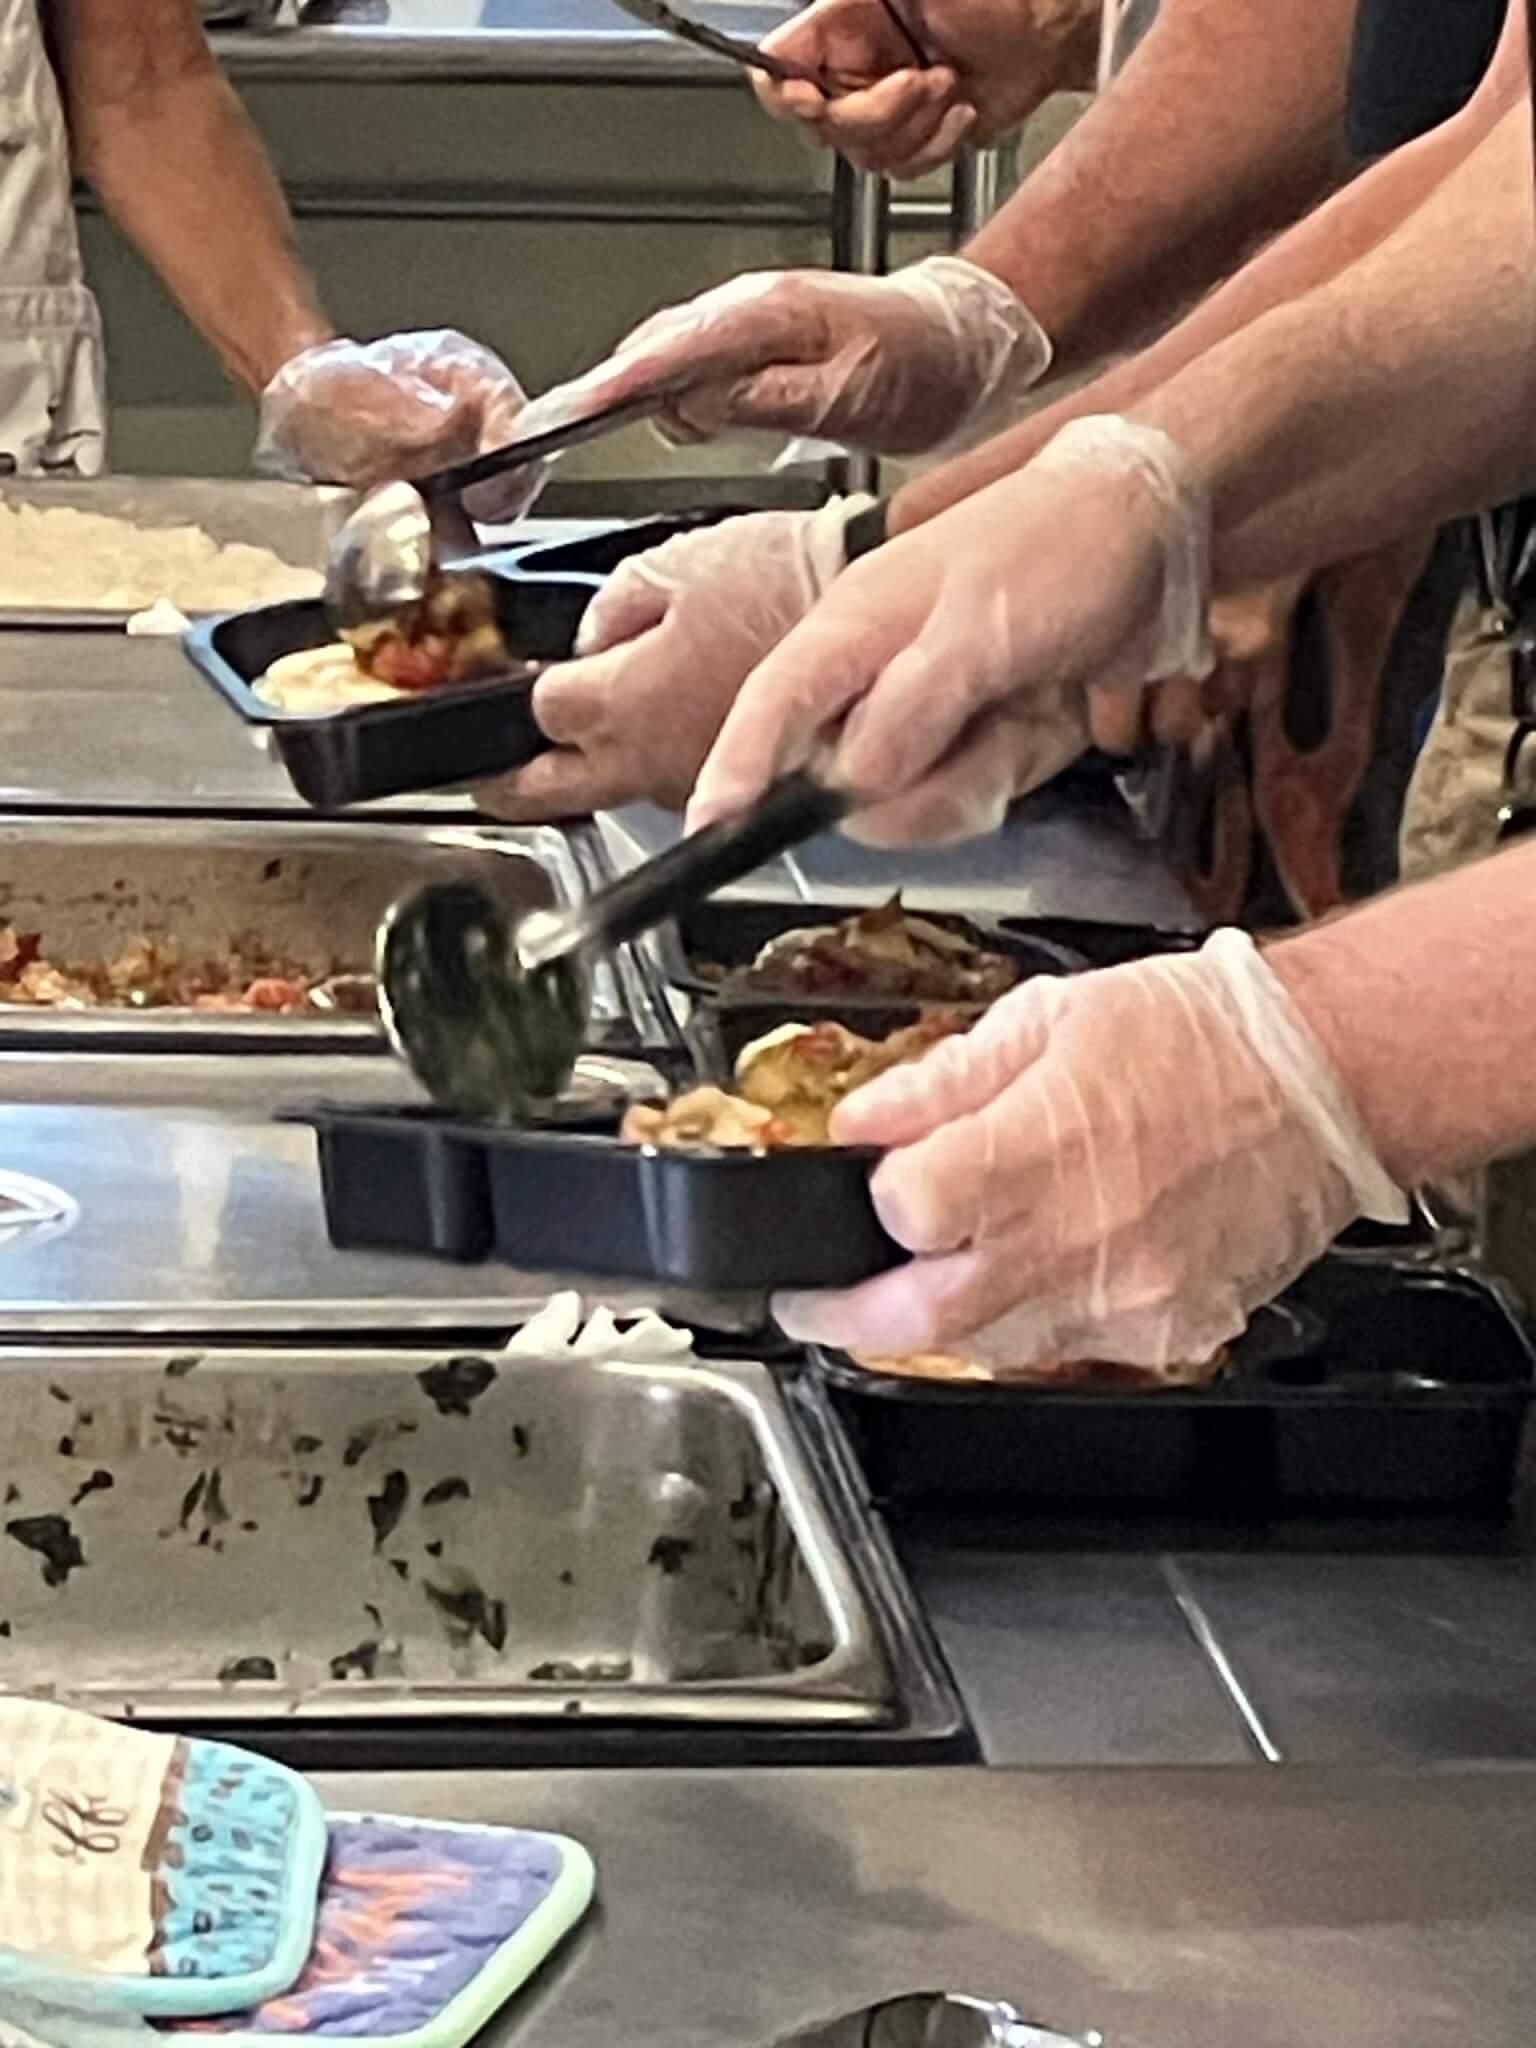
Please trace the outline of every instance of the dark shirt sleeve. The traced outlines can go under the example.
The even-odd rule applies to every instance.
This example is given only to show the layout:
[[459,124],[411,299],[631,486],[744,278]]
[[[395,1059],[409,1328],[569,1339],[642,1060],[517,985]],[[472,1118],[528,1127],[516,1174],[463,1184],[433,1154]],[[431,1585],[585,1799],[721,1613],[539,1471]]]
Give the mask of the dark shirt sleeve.
[[1346,133],[1351,154],[1365,162],[1417,138],[1459,111],[1473,95],[1495,51],[1506,15],[1508,0],[1360,0],[1351,60]]

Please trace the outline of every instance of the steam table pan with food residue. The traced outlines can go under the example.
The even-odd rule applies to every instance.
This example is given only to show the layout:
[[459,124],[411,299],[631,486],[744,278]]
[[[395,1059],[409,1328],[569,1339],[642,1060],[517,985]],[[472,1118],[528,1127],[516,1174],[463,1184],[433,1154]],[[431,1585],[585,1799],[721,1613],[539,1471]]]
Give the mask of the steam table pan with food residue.
[[411,1109],[318,1107],[291,1113],[315,1128],[330,1241],[340,1248],[410,1250],[466,1260],[493,1254],[518,1268],[648,1278],[716,1291],[849,1286],[899,1262],[905,1256],[876,1218],[867,1182],[875,1154],[860,1148],[795,1148],[772,1152],[679,1150],[633,1145],[607,1134],[522,1131]]
[[316,808],[325,809],[449,786],[523,765],[548,746],[531,712],[537,664],[569,656],[580,619],[601,581],[596,576],[524,576],[514,569],[490,575],[500,630],[521,659],[502,677],[422,690],[325,714],[285,711],[263,702],[254,687],[273,663],[286,655],[331,644],[337,639],[320,600],[284,603],[224,617],[192,627],[183,644],[194,665],[252,727],[267,731],[299,795]]
[[844,1499],[833,1499],[766,1367],[376,1348],[203,1350],[145,1347],[17,1349],[7,1361],[7,1432],[0,1454],[0,1623],[5,1624],[0,1686],[48,1690],[67,1705],[201,1729],[246,1730],[265,1748],[330,1724],[364,1740],[383,1724],[478,1723],[494,1741],[509,1723],[546,1724],[570,1750],[590,1723],[642,1727],[808,1723],[866,1729],[892,1723],[899,1708],[883,1628],[843,1545]]
[[1245,1521],[1296,1514],[1395,1513],[1500,1516],[1507,1509],[1536,1367],[1531,1338],[1498,1284],[1475,1272],[1330,1258],[1305,1275],[1280,1303],[1259,1312],[1221,1375],[1203,1387],[1066,1387],[932,1379],[870,1370],[835,1352],[817,1358],[879,1500],[909,1509],[974,1508],[1007,1515],[1110,1509],[1198,1513]]

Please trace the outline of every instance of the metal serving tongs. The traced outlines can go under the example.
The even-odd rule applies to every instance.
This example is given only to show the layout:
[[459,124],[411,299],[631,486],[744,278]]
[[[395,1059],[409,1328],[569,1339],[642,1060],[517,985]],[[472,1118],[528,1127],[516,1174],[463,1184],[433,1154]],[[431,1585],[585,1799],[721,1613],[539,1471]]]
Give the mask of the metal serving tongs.
[[629,398],[411,481],[395,481],[369,492],[346,519],[332,544],[323,593],[327,616],[338,633],[365,652],[385,627],[407,632],[435,577],[458,555],[467,554],[477,543],[460,504],[463,492],[490,479],[586,443],[651,415],[661,403],[655,394]]
[[[783,82],[800,81],[811,83],[825,94],[834,97],[863,89],[875,82],[870,78],[809,66],[765,50],[758,45],[677,12],[666,0],[613,0],[624,14],[662,33],[746,68]],[[884,10],[911,50],[916,68],[928,69],[934,61],[893,0],[882,0]]]
[[678,13],[664,0],[613,0],[620,11],[644,25],[717,56],[780,81],[805,81],[825,92],[848,91],[868,82],[808,66],[760,49],[759,45]]
[[800,771],[777,781],[741,815],[706,826],[568,909],[532,912],[512,926],[485,890],[467,881],[427,885],[390,908],[379,928],[375,951],[381,1014],[391,1041],[437,1104],[462,1114],[519,1120],[558,1096],[585,1038],[591,960],[836,823],[850,807],[847,795]]
[[951,1992],[909,1994],[870,2004],[829,2020],[814,2023],[779,2039],[772,2048],[1103,2048],[1103,2037],[1096,2032],[1071,2036],[1022,2018],[1011,2004]]

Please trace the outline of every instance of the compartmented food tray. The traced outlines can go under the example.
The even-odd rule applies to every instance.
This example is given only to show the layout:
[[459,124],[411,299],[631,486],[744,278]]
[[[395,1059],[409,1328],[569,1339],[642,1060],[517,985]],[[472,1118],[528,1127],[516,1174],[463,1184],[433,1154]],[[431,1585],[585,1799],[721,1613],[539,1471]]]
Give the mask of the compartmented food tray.
[[854,1284],[906,1257],[877,1221],[867,1183],[875,1154],[858,1148],[797,1148],[769,1153],[684,1151],[627,1144],[607,1135],[530,1132],[460,1121],[430,1112],[318,1106],[293,1112],[316,1129],[323,1196],[332,1243],[342,1248],[410,1250],[465,1260],[493,1253],[518,1268],[652,1279],[689,1288],[750,1291]]
[[[487,888],[512,916],[574,902],[584,891],[580,873],[563,835],[549,828],[279,823],[102,816],[41,818],[0,816],[0,926],[38,946],[38,962],[106,967],[144,952],[144,942],[174,951],[195,980],[200,964],[261,953],[321,979],[335,972],[371,979],[374,932],[380,916],[400,895],[427,881],[466,877]],[[180,1050],[235,1047],[260,1050],[383,1049],[382,1026],[364,987],[359,1012],[209,1011],[181,1003],[136,1002],[127,988],[85,1008],[8,999],[9,968],[0,964],[0,1050],[77,1046]],[[597,1028],[623,1019],[612,977],[600,977],[593,997]],[[174,988],[181,973],[167,962],[163,985]],[[142,969],[140,986],[153,992],[156,974]]]
[[262,701],[253,687],[277,659],[336,640],[320,600],[280,604],[231,615],[195,626],[183,643],[194,665],[252,727],[267,731],[300,797],[325,810],[391,796],[438,789],[521,766],[547,747],[530,708],[536,666],[569,655],[580,619],[601,580],[593,576],[537,576],[512,570],[491,574],[499,626],[524,661],[502,678],[429,689],[319,715],[278,709]]
[[568,540],[542,540],[511,547],[491,559],[513,562],[523,573],[564,575],[572,573],[606,577],[628,559],[686,533],[711,526],[751,509],[725,506],[615,523]]
[[661,1365],[421,1351],[53,1350],[14,1351],[4,1361],[7,1428],[0,1460],[0,1684],[94,1710],[193,1725],[477,1718],[871,1726],[891,1720],[896,1704],[878,1628],[771,1376],[760,1364]]
[[[702,1008],[695,1036],[706,1064],[733,1061],[744,1045],[783,1024],[837,1021],[868,1037],[882,1038],[916,1021],[925,1007],[962,1008],[966,1005],[849,992],[793,994],[723,987],[724,972],[750,965],[765,945],[787,932],[840,924],[852,914],[848,907],[707,899],[660,930],[655,941],[666,981]],[[1017,961],[1022,979],[1038,974],[1064,974],[1080,970],[1086,963],[1082,955],[1053,939],[1039,939],[985,922],[924,910],[913,915]]]
[[1392,1511],[1497,1516],[1507,1508],[1536,1367],[1531,1338],[1501,1287],[1478,1272],[1326,1258],[1277,1307],[1260,1312],[1223,1376],[1203,1388],[1117,1391],[932,1380],[871,1372],[834,1353],[818,1357],[877,1497],[909,1507],[975,1507],[1027,1517],[1037,1512],[1092,1509],[1186,1511],[1250,1520],[1295,1513]]

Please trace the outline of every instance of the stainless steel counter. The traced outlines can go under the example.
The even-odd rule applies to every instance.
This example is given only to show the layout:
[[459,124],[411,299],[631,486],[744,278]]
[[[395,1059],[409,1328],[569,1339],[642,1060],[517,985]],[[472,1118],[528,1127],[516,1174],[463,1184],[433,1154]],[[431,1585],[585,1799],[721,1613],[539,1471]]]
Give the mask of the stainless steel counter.
[[1046,1525],[1016,1541],[972,1544],[933,1531],[901,1542],[902,1555],[971,1710],[984,1757],[999,1765],[1205,1764],[1362,1765],[1536,1761],[1536,1563],[1512,1533],[1381,1527],[1323,1531],[1282,1528],[1225,1551],[1217,1534],[1187,1530],[1163,1543],[1130,1525],[1098,1531],[1097,1546]]
[[486,2029],[486,2043],[570,2048],[764,2048],[792,2026],[899,1991],[948,1987],[1010,1998],[1031,2017],[1070,2032],[1100,2029],[1107,2048],[1421,2048],[1440,2042],[1528,2048],[1536,1984],[1536,1771],[1506,1770],[1404,1774],[1333,1771],[984,1772],[954,1769],[873,1772],[430,1775],[322,1778],[320,1789],[337,1806],[566,1829],[589,1845],[598,1866],[599,1908],[544,1979]]
[[[314,1101],[333,1062],[293,1056],[264,1064],[238,1060],[238,1103],[231,1100],[229,1077],[209,1077],[202,1107],[177,1098],[181,1060],[156,1058],[132,1107],[118,1094],[110,1107],[18,1099],[25,1091],[50,1092],[43,1065],[0,1061],[0,1157],[65,1190],[80,1206],[79,1220],[64,1234],[0,1246],[0,1338],[181,1333],[393,1333],[405,1343],[437,1329],[510,1332],[553,1292],[572,1283],[568,1275],[518,1273],[501,1265],[462,1266],[409,1256],[334,1251],[328,1243],[310,1130],[266,1121],[274,1105]],[[648,1305],[722,1331],[758,1324],[757,1304],[606,1282],[601,1296],[620,1314]],[[347,1093],[391,1092],[386,1062],[365,1058],[368,1074],[349,1083]]]

